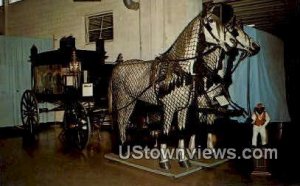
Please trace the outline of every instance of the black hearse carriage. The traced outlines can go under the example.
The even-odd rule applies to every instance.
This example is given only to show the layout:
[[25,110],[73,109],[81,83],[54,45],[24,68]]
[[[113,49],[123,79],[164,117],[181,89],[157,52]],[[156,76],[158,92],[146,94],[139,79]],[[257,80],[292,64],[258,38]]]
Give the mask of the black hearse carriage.
[[[96,51],[80,50],[75,48],[75,38],[70,36],[60,39],[60,48],[56,50],[38,53],[38,49],[34,45],[31,49],[31,57],[30,55],[32,88],[24,92],[21,99],[21,114],[23,126],[29,134],[36,134],[38,130],[40,113],[55,111],[64,111],[63,124],[63,135],[66,140],[80,149],[85,148],[89,140],[93,128],[101,125],[107,117],[107,91],[113,65],[104,63],[106,59],[103,40],[96,41]],[[53,108],[41,108],[42,103],[51,103],[56,106]]]

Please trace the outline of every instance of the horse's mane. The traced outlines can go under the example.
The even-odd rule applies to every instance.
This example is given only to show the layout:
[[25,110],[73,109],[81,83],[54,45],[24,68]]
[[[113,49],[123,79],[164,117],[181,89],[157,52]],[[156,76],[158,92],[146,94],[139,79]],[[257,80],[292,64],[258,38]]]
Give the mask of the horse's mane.
[[199,51],[198,44],[198,42],[202,42],[201,35],[204,37],[204,35],[199,33],[203,31],[199,28],[201,28],[203,24],[202,21],[202,17],[203,13],[202,12],[199,14],[191,21],[189,23],[183,30],[179,35],[175,41],[166,52],[162,53],[159,57],[161,59],[174,60],[178,60],[195,57],[197,55],[197,51]]

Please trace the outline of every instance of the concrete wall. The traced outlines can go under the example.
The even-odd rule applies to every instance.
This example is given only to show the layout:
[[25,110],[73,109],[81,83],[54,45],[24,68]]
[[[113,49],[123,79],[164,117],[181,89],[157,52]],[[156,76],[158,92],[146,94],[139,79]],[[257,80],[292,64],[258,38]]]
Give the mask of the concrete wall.
[[191,20],[202,10],[202,1],[200,0],[141,0],[141,17],[140,15],[141,23],[141,44],[142,42],[141,58],[146,59],[151,59],[155,56],[169,48],[170,46],[188,23]]
[[160,53],[164,52],[172,43],[181,31],[193,17],[197,15],[202,9],[202,0],[140,0],[140,9],[136,11],[127,9],[124,5],[122,0],[103,0],[99,2],[73,2],[73,0],[24,0],[7,6],[6,19],[6,35],[17,36],[53,38],[54,43],[53,48],[59,48],[59,39],[64,36],[73,35],[76,39],[76,47],[82,49],[95,50],[95,44],[86,44],[85,22],[86,16],[109,11],[113,11],[114,21],[114,39],[111,41],[106,41],[105,45],[109,61],[114,61],[119,53],[123,53],[124,59],[138,58],[145,59],[152,59]]

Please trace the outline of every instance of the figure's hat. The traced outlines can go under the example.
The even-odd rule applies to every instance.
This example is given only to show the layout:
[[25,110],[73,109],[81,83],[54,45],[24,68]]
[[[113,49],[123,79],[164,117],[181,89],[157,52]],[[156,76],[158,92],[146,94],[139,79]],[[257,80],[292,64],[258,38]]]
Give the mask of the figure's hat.
[[265,107],[262,103],[258,103],[255,108],[264,108]]

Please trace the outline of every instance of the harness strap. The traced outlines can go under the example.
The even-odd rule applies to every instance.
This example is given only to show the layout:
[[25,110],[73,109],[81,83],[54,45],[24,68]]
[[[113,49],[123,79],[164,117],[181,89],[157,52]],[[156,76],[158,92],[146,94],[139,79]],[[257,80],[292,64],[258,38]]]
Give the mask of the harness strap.
[[237,63],[234,67],[230,73],[230,75],[232,75],[239,65],[247,56],[247,54],[246,56],[243,52],[239,59]]
[[151,83],[137,96],[130,102],[124,106],[116,110],[118,111],[122,110],[126,108],[130,105],[134,103],[134,102],[138,100],[139,97],[143,95],[146,91],[152,87],[152,86],[161,81],[162,80],[155,80],[157,81],[153,81],[155,82],[151,84]]
[[235,110],[239,110],[242,111],[244,116],[246,115],[246,116],[250,114],[243,108],[233,101],[232,100],[227,89],[225,89],[224,85],[221,85],[223,90],[224,90],[224,94],[225,93],[230,104],[230,106],[232,106]]

